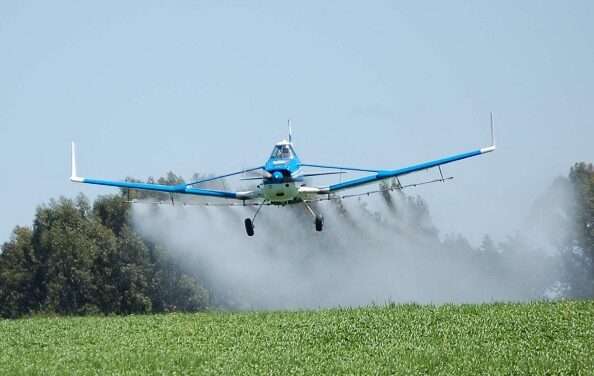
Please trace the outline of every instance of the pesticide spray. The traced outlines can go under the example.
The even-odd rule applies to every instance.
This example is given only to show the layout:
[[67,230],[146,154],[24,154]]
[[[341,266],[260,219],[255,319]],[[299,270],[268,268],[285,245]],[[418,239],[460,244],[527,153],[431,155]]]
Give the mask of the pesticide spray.
[[431,221],[428,209],[423,200],[399,192],[357,200],[319,203],[316,208],[325,216],[325,232],[314,232],[311,218],[301,205],[281,207],[265,207],[258,218],[256,237],[248,238],[243,230],[243,218],[251,216],[255,207],[201,207],[133,205],[132,221],[141,235],[158,244],[162,244],[185,269],[198,277],[210,291],[215,305],[233,309],[301,309],[343,306],[356,306],[394,302],[439,303],[518,301],[545,298],[560,279],[557,256],[530,249],[483,252],[473,248],[460,236],[441,236]]

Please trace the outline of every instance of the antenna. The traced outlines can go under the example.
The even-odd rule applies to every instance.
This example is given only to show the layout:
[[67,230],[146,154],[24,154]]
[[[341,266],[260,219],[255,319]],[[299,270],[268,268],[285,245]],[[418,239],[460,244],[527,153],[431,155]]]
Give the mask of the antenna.
[[291,121],[292,120],[288,119],[288,139],[289,143],[292,143],[292,134]]

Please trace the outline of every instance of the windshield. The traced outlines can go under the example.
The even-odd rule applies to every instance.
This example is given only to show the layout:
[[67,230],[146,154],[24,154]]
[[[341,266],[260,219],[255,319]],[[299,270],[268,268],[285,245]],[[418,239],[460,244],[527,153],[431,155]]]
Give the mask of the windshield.
[[272,153],[271,157],[275,159],[289,159],[293,158],[293,153],[291,147],[288,145],[276,145]]

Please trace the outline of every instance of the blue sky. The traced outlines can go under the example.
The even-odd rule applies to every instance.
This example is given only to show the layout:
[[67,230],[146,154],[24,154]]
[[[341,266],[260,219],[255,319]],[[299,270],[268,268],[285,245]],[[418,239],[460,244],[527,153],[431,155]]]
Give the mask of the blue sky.
[[435,221],[443,232],[459,232],[476,240],[489,231],[500,237],[516,229],[531,202],[555,176],[566,175],[573,161],[594,160],[594,68],[594,3],[590,1],[550,2],[546,1],[354,2],[271,2],[245,1],[111,2],[18,1],[0,3],[0,172],[3,179],[0,218],[0,241],[7,240],[15,224],[30,225],[36,206],[60,195],[73,196],[82,191],[91,197],[114,190],[69,183],[69,142],[78,141],[80,175],[104,178],[161,176],[170,170],[188,177],[194,172],[222,173],[263,163],[274,143],[285,136],[287,117],[292,119],[298,152],[304,161],[355,165],[373,168],[393,168],[489,144],[488,115],[495,111],[499,151],[445,168],[446,173],[457,177],[452,184],[428,186],[417,190],[428,202]]

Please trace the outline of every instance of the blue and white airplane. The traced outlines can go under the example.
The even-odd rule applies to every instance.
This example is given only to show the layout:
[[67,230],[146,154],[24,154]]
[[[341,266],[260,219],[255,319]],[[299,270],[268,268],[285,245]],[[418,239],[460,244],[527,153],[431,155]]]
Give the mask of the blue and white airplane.
[[[491,145],[486,147],[396,169],[370,169],[303,163],[294,150],[290,124],[288,140],[283,140],[275,145],[271,155],[264,165],[223,175],[176,185],[168,185],[105,180],[81,177],[77,175],[75,146],[72,142],[72,167],[70,180],[74,182],[116,187],[132,190],[142,190],[163,192],[171,194],[181,194],[212,197],[233,200],[237,203],[257,203],[258,209],[253,217],[244,220],[247,236],[254,236],[254,221],[263,205],[276,205],[303,204],[314,217],[316,231],[323,231],[323,217],[312,209],[310,202],[319,201],[321,197],[328,199],[341,199],[335,194],[338,192],[391,179],[397,179],[401,176],[436,167],[440,169],[441,179],[435,181],[444,181],[440,166],[457,161],[495,151],[496,147],[494,138],[493,119],[491,114]],[[260,176],[241,179],[261,181],[253,191],[228,191],[198,188],[199,184],[242,174],[258,172]],[[307,185],[304,179],[309,177],[344,173],[344,171],[351,171],[369,173],[365,176],[324,186]],[[334,172],[306,173],[302,172],[302,167],[337,170]]]

